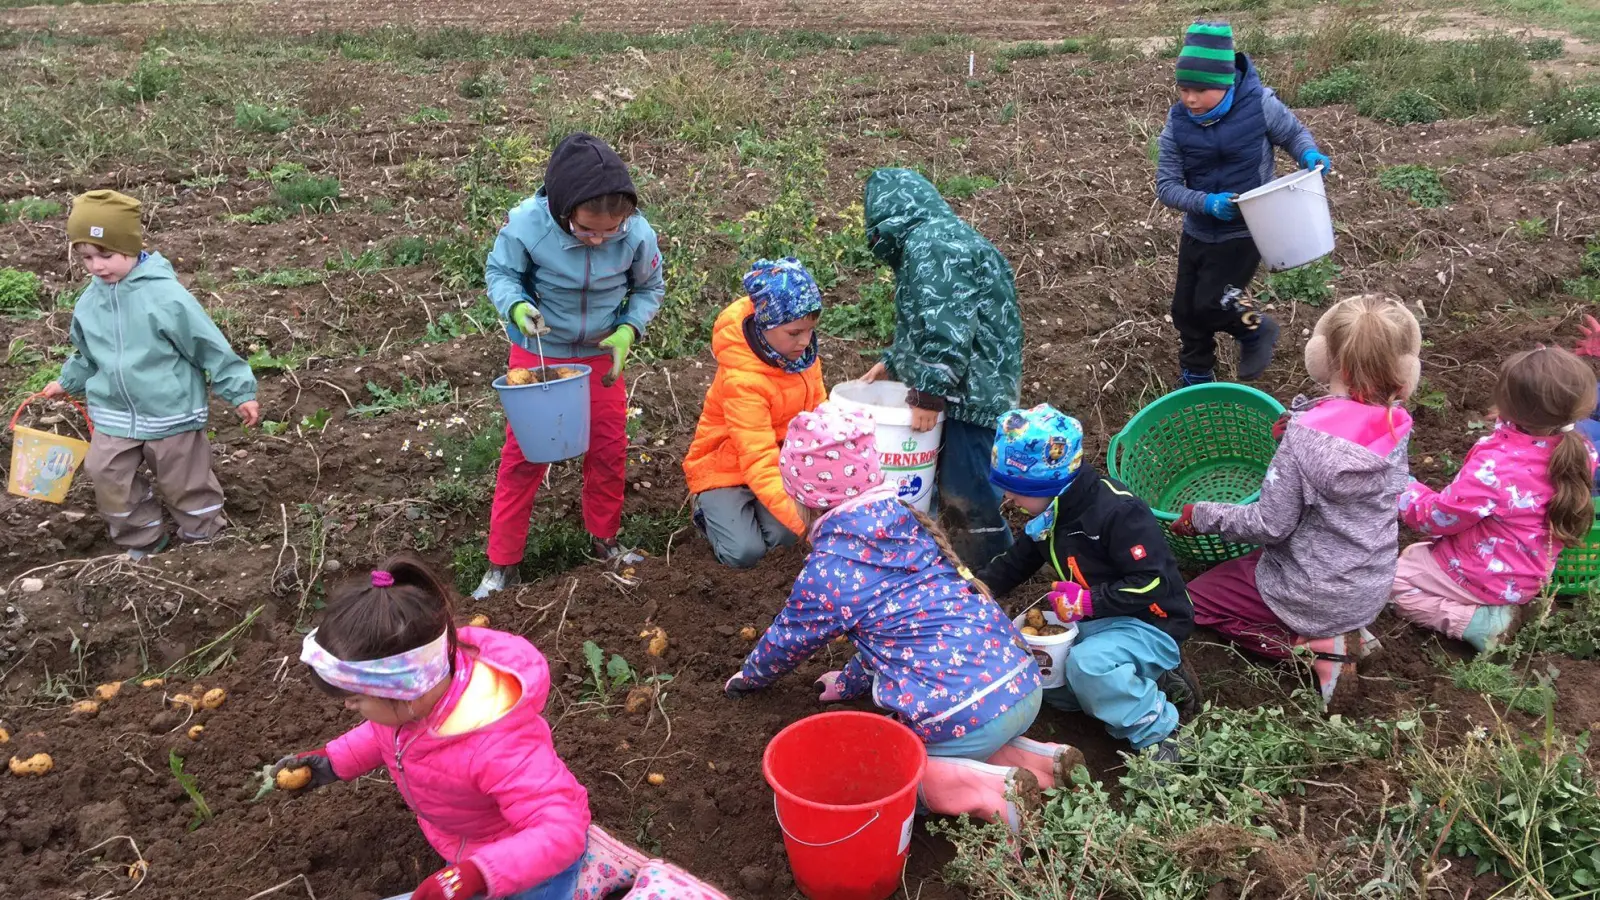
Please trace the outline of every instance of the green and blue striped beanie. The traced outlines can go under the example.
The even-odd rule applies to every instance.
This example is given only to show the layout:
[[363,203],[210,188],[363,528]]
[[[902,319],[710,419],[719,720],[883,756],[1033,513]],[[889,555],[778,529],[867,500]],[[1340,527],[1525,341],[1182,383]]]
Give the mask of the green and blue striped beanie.
[[1176,65],[1176,81],[1179,86],[1203,90],[1219,88],[1226,89],[1234,84],[1236,67],[1233,31],[1229,23],[1196,21],[1188,28]]

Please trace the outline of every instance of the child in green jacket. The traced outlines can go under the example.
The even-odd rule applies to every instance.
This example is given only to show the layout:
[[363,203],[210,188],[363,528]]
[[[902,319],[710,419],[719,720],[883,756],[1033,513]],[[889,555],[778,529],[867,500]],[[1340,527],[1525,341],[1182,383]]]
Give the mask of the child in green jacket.
[[[246,426],[260,422],[255,377],[191,294],[178,281],[169,262],[159,254],[143,250],[139,200],[114,191],[98,189],[76,197],[66,226],[70,243],[94,278],[76,303],[69,337],[76,351],[64,364],[59,379],[45,387],[45,397],[85,396],[95,429],[84,466],[95,486],[97,506],[115,542],[137,561],[163,548],[167,542],[161,500],[175,519],[180,540],[208,541],[225,527],[222,489],[211,467],[211,450],[205,434],[208,418],[208,388],[237,409]],[[141,469],[150,468],[154,487]]]
[[891,377],[906,384],[914,431],[932,431],[941,412],[945,417],[937,466],[938,511],[958,557],[976,569],[1011,547],[1011,531],[1001,513],[1002,494],[988,482],[990,452],[997,418],[1019,403],[1023,329],[1012,269],[998,249],[954,213],[929,180],[909,169],[887,168],[872,172],[865,187],[864,213],[868,244],[876,257],[895,269],[895,328],[892,344],[863,380]]

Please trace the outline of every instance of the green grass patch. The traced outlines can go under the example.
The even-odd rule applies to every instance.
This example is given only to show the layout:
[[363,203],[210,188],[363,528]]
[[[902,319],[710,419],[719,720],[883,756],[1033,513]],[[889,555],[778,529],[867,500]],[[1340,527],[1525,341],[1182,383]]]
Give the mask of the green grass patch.
[[419,409],[444,404],[452,399],[451,386],[445,381],[429,383],[414,380],[407,376],[402,376],[401,384],[396,388],[390,389],[371,381],[367,381],[366,388],[373,398],[372,402],[357,405],[351,411],[361,417],[374,417],[395,412]]
[[1333,299],[1335,292],[1334,283],[1341,269],[1328,258],[1323,258],[1304,266],[1268,275],[1265,282],[1267,290],[1275,300],[1283,302],[1298,302],[1313,306],[1323,306]]
[[0,224],[22,221],[41,221],[62,212],[63,206],[59,202],[33,197],[0,203]]
[[291,108],[241,101],[235,105],[234,126],[242,131],[273,135],[281,133],[289,129],[299,116],[299,111]]
[[40,298],[40,280],[35,273],[7,267],[0,269],[0,315],[15,315],[37,312]]
[[279,205],[288,209],[318,212],[333,209],[341,193],[341,185],[339,179],[329,176],[316,176],[308,174],[297,174],[274,182],[274,196]]
[[1486,695],[1512,708],[1533,716],[1541,716],[1554,702],[1556,695],[1552,677],[1539,677],[1531,682],[1508,665],[1490,661],[1482,656],[1466,661],[1451,661],[1446,669],[1456,688]]
[[1528,120],[1552,144],[1564,144],[1600,137],[1600,82],[1574,86],[1553,82],[1546,86],[1528,114]]
[[1442,183],[1438,171],[1428,166],[1412,164],[1406,164],[1387,168],[1379,173],[1378,183],[1383,189],[1404,194],[1414,203],[1423,208],[1439,208],[1449,203],[1449,195]]
[[308,268],[294,268],[266,270],[256,274],[247,268],[239,267],[232,270],[238,283],[279,288],[295,288],[322,282],[326,276],[322,273]]

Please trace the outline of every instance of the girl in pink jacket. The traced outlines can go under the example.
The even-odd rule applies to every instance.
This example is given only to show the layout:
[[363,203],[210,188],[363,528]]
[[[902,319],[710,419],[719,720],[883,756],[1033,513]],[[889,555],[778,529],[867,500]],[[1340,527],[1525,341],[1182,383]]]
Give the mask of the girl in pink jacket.
[[1516,354],[1503,365],[1493,398],[1499,420],[1492,433],[1473,446],[1454,482],[1440,492],[1414,481],[1399,499],[1400,518],[1409,528],[1432,537],[1430,542],[1411,545],[1401,555],[1391,597],[1393,610],[1404,619],[1468,642],[1482,652],[1508,640],[1520,623],[1522,606],[1542,591],[1564,546],[1584,539],[1595,519],[1590,489],[1596,464],[1594,450],[1573,426],[1595,410],[1594,378],[1585,362],[1564,349],[1547,347]]

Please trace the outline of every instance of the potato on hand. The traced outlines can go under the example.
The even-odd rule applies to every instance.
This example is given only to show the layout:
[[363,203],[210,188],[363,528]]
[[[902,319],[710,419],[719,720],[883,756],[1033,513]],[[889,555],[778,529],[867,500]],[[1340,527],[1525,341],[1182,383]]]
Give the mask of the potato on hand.
[[275,787],[280,790],[289,791],[295,791],[302,790],[311,784],[313,772],[309,766],[301,766],[297,768],[284,768],[279,770],[274,778]]

